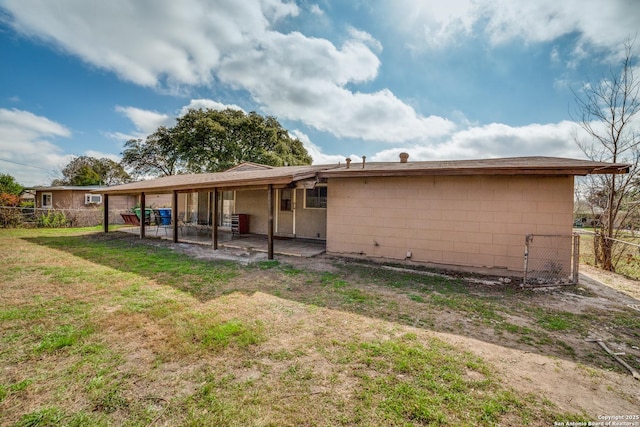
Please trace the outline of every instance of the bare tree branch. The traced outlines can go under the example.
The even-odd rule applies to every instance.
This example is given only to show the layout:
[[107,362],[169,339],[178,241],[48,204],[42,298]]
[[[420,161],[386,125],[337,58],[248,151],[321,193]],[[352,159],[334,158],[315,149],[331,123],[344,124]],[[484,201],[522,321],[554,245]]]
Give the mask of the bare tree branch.
[[588,82],[579,90],[572,89],[575,101],[575,111],[572,115],[573,120],[583,129],[590,140],[581,140],[576,133],[574,140],[588,158],[597,161],[608,161],[616,163],[627,163],[631,165],[630,172],[626,176],[606,175],[591,179],[588,199],[604,210],[600,218],[600,225],[603,238],[595,239],[598,246],[595,251],[601,259],[596,262],[607,270],[615,270],[616,257],[612,254],[612,239],[617,236],[622,226],[629,226],[628,221],[638,217],[639,206],[632,198],[637,193],[640,155],[640,139],[637,129],[633,127],[638,125],[636,117],[640,111],[640,80],[634,74],[635,59],[632,54],[634,41],[630,38],[623,43],[624,56],[618,69],[611,68],[608,75],[595,82]]

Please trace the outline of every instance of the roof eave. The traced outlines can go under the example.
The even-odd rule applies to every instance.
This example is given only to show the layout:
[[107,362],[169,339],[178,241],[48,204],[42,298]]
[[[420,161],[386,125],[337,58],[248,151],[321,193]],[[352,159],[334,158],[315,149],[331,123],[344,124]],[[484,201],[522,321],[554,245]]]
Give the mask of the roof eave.
[[555,167],[543,168],[480,168],[456,168],[389,170],[379,170],[355,169],[326,171],[317,173],[319,178],[342,178],[365,177],[393,177],[416,176],[439,176],[492,175],[537,175],[560,176],[574,175],[575,176],[583,176],[591,174],[625,174],[629,172],[629,165],[614,165],[603,167],[581,167],[559,168]]

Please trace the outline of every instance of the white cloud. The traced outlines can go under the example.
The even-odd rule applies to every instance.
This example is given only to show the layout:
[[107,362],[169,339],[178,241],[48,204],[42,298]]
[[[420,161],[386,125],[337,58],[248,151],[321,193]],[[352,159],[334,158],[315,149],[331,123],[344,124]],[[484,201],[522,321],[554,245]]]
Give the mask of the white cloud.
[[47,0],[8,0],[2,5],[14,15],[13,27],[18,31],[54,44],[94,65],[114,72],[122,78],[144,86],[157,86],[165,75],[170,83],[194,85],[212,83],[212,72],[224,54],[242,48],[249,39],[259,38],[271,23],[288,16],[296,16],[299,8],[293,3],[287,3],[277,0],[248,0],[243,2],[188,0],[177,2],[169,0],[138,0],[131,2],[85,2],[73,0],[61,0],[54,3]]
[[560,54],[558,48],[558,46],[554,46],[551,51],[550,55],[550,59],[552,63],[557,63],[561,62]]
[[106,153],[94,150],[87,150],[83,155],[99,159],[106,158],[118,163],[120,162],[121,158],[120,156],[112,153]]
[[0,162],[1,172],[11,174],[19,183],[29,186],[50,183],[52,172],[59,170],[70,160],[72,156],[63,154],[62,149],[50,141],[59,137],[67,138],[71,136],[70,130],[58,123],[27,111],[12,109],[0,109],[0,156],[4,161]]
[[154,111],[146,110],[130,106],[126,107],[116,105],[115,110],[124,115],[132,121],[141,135],[143,137],[154,132],[160,125],[170,125],[172,118],[168,115]]
[[[357,91],[357,85],[370,82],[377,78],[380,61],[376,54],[383,46],[368,33],[353,28],[347,29],[347,39],[338,47],[326,39],[309,37],[297,32],[286,34],[275,31],[273,26],[280,20],[297,16],[301,12],[295,3],[281,0],[246,0],[238,3],[221,0],[185,0],[178,3],[170,0],[138,0],[134,2],[80,2],[76,0],[5,0],[3,6],[12,14],[11,23],[18,32],[47,42],[92,65],[114,72],[122,79],[161,90],[225,83],[236,89],[247,90],[263,110],[278,117],[299,121],[337,136],[388,142],[399,142],[446,134],[454,128],[452,122],[439,117],[425,117],[386,89],[371,93]],[[120,111],[135,120],[143,133],[162,117],[135,117],[136,111]]]
[[372,161],[396,161],[400,152],[405,151],[410,154],[410,160],[446,160],[530,156],[545,156],[579,158],[585,158],[584,154],[577,145],[574,139],[575,135],[581,135],[581,131],[574,122],[563,121],[558,123],[546,124],[532,124],[524,126],[516,127],[495,123],[483,126],[478,126],[459,131],[440,143],[429,145],[410,144],[391,149],[381,151],[372,156]]
[[473,2],[469,0],[449,0],[445,3],[439,2],[428,2],[417,0],[396,0],[391,6],[381,8],[385,16],[392,19],[398,31],[403,32],[411,38],[410,47],[419,50],[426,47],[435,48],[450,44],[457,37],[468,35],[472,32],[473,26],[477,19],[474,10]]
[[223,111],[221,110],[230,109],[239,110],[245,112],[242,108],[235,104],[225,104],[209,99],[192,99],[189,104],[181,108],[178,116],[181,116],[185,114],[191,109],[209,109]]
[[578,50],[582,42],[602,49],[616,46],[627,37],[637,33],[640,2],[632,0],[609,0],[604,7],[602,0],[540,0],[525,2],[515,2],[511,0],[449,0],[446,4],[416,0],[398,0],[391,6],[383,8],[385,14],[392,17],[398,31],[405,33],[413,48],[442,47],[456,42],[456,38],[474,35],[486,35],[492,44],[496,45],[513,40],[522,40],[526,42],[547,42],[572,33],[578,33],[579,39]]
[[142,139],[146,137],[146,135],[139,131],[133,131],[132,133],[114,132],[104,132],[103,135],[109,138],[123,143],[129,140],[134,139]]
[[376,77],[379,61],[366,44],[371,44],[374,40],[359,32],[339,49],[326,40],[308,38],[299,33],[284,34],[272,33],[261,44],[262,49],[242,52],[231,55],[223,61],[219,75],[222,80],[235,86],[245,88],[262,104],[268,113],[284,119],[299,120],[317,129],[337,136],[384,142],[400,142],[447,134],[456,126],[450,121],[436,116],[424,117],[386,89],[371,93],[354,92],[346,88],[345,84],[369,81]]
[[313,4],[310,9],[310,11],[312,14],[320,16],[324,14],[323,10],[322,10],[318,4]]

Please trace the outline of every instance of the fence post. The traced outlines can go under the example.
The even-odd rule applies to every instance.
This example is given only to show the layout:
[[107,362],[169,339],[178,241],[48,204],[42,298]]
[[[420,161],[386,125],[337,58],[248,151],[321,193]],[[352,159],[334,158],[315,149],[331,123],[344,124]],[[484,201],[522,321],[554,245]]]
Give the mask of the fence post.
[[580,235],[577,233],[573,233],[573,245],[572,280],[573,284],[578,284],[579,278],[579,267],[580,245]]
[[527,284],[528,259],[529,255],[529,247],[530,239],[533,235],[527,234],[525,240],[524,262],[523,282],[523,286]]

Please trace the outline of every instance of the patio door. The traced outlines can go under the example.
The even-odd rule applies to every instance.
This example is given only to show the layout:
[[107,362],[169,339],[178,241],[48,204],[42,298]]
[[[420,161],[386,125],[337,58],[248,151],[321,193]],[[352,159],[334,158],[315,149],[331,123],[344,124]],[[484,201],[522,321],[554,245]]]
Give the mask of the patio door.
[[277,221],[276,233],[279,235],[289,237],[295,237],[295,190],[291,189],[278,189]]

